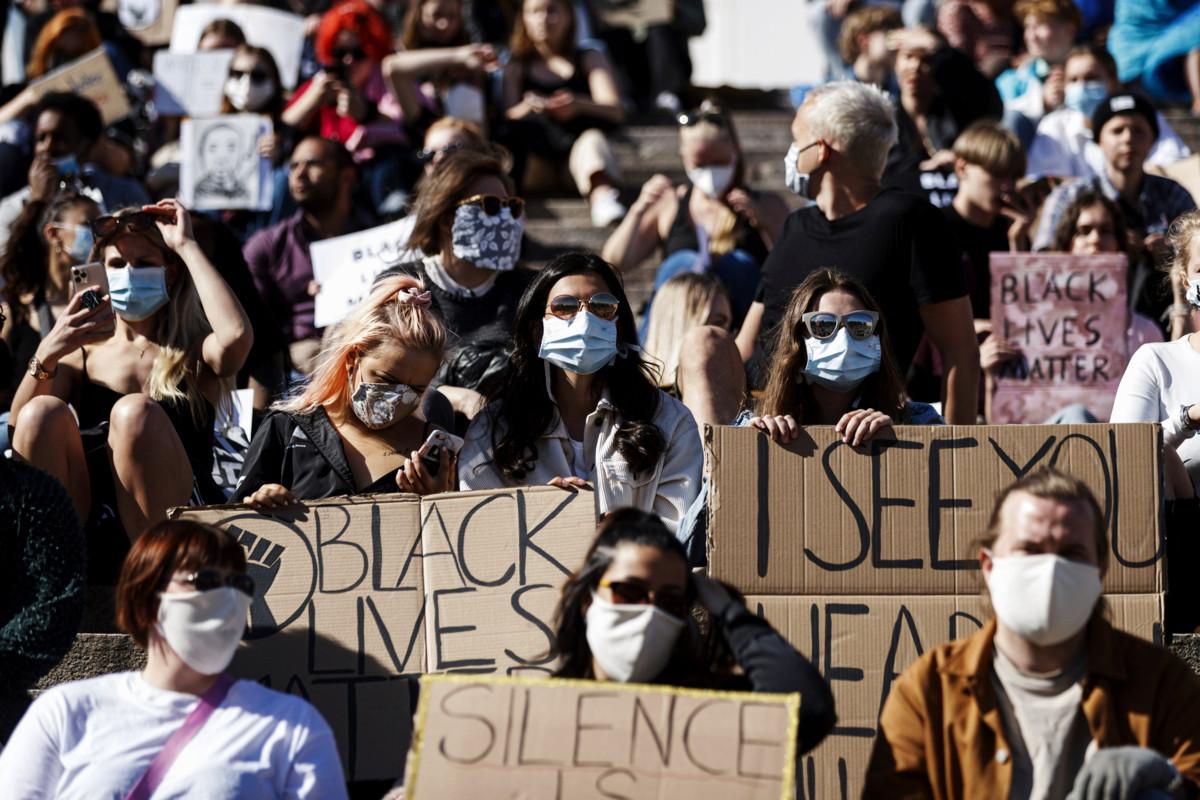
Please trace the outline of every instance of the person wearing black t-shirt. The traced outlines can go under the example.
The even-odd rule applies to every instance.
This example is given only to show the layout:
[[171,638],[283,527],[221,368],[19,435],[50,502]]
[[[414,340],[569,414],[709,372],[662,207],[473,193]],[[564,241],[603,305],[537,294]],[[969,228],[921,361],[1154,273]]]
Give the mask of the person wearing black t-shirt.
[[880,189],[880,180],[889,148],[897,140],[894,113],[887,95],[876,88],[852,82],[834,82],[811,91],[792,122],[794,142],[785,161],[788,188],[816,202],[789,215],[781,237],[765,263],[758,292],[736,341],[754,387],[763,386],[766,364],[777,340],[777,326],[796,286],[813,270],[832,267],[860,279],[880,302],[901,369],[907,369],[923,332],[940,352],[944,366],[945,419],[953,424],[975,423],[980,359],[960,260],[938,211],[922,198],[894,188]]
[[991,252],[1020,252],[1029,250],[1028,232],[1032,213],[1013,190],[1015,182],[1025,171],[1025,155],[1016,136],[996,122],[984,121],[973,124],[954,142],[955,172],[958,178],[958,189],[951,204],[941,209],[960,250],[974,318],[980,320],[990,320],[990,277],[989,256]]

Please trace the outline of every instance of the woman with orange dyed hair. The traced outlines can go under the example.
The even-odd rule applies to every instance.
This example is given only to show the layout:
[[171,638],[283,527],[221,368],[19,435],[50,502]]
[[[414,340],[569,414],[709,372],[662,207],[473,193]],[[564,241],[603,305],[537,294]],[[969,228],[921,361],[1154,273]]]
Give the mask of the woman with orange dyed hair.
[[37,36],[26,70],[26,77],[31,80],[42,76],[48,72],[100,47],[102,43],[101,35],[96,24],[83,8],[71,8],[59,12],[48,21]]
[[242,478],[233,499],[263,508],[282,507],[297,501],[343,495],[398,491],[425,494],[453,489],[456,466],[445,448],[436,472],[420,462],[418,452],[432,430],[454,425],[448,401],[428,388],[442,361],[447,331],[429,307],[431,296],[417,280],[403,275],[382,279],[363,302],[328,335],[317,366],[303,390],[294,398],[278,404],[256,433],[246,457]]

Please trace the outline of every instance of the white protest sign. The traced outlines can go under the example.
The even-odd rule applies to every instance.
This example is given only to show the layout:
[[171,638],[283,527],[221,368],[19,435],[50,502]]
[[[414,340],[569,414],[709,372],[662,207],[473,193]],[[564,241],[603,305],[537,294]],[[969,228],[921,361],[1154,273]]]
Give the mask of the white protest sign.
[[273,131],[270,119],[262,115],[240,114],[201,119],[187,119],[181,126],[180,198],[185,205],[195,210],[222,210],[235,209],[270,210],[272,203],[271,161],[259,153],[259,140]]
[[238,25],[244,33],[249,44],[267,49],[276,61],[283,85],[290,90],[296,86],[304,43],[304,19],[298,15],[266,7],[249,5],[196,4],[181,6],[175,13],[170,46],[171,53],[191,53],[197,50],[201,32],[213,19],[227,19]]
[[160,50],[154,54],[153,71],[155,82],[155,104],[159,114],[165,116],[185,116],[202,117],[215,116],[220,113],[224,92],[224,86],[233,54],[233,50],[217,50],[184,54]]
[[47,93],[62,92],[82,95],[92,101],[100,111],[104,123],[108,124],[128,116],[131,110],[124,88],[103,48],[97,49],[52,71],[30,84],[28,88],[39,100]]
[[169,42],[175,12],[179,4],[179,0],[102,0],[101,10],[115,13],[122,26],[132,35],[144,44],[153,46],[164,45]]
[[413,226],[407,218],[359,232],[314,242],[310,246],[314,278],[321,288],[315,299],[315,326],[321,328],[338,323],[368,294],[376,276],[386,268],[399,262],[408,249],[407,245]]

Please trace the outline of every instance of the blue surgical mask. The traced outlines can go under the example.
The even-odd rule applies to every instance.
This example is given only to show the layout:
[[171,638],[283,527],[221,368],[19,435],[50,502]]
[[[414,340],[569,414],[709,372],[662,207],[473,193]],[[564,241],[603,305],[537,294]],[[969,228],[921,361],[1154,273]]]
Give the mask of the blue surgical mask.
[[1097,81],[1085,81],[1068,84],[1065,88],[1064,99],[1065,106],[1081,113],[1090,120],[1095,110],[1108,94],[1105,84]]
[[165,305],[169,299],[165,279],[166,267],[128,267],[117,269],[106,269],[109,286],[109,294],[113,308],[122,319],[133,322],[145,320]]
[[64,177],[72,175],[77,175],[81,172],[76,156],[72,154],[54,160],[54,163],[60,175]]
[[788,189],[802,198],[811,199],[811,173],[802,173],[797,170],[796,163],[801,150],[793,140],[785,157],[785,183]]
[[615,320],[603,320],[587,311],[582,310],[568,321],[551,316],[543,320],[543,331],[539,357],[558,368],[577,374],[592,374],[612,362],[617,354],[617,329]]
[[70,229],[74,231],[74,243],[66,253],[74,262],[83,263],[88,260],[94,243],[94,237],[90,225],[56,225],[55,227],[62,230]]
[[878,334],[862,339],[852,338],[845,328],[840,328],[834,336],[825,340],[809,337],[805,339],[807,362],[803,373],[809,382],[837,392],[851,392],[858,388],[866,378],[878,371],[881,361],[881,343]]

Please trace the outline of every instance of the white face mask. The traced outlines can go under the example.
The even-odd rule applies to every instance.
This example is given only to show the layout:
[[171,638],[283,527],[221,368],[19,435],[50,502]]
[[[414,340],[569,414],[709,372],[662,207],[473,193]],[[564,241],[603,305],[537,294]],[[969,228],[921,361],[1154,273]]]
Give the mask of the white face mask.
[[203,675],[217,675],[227,668],[245,631],[251,598],[235,588],[227,586],[202,592],[164,593],[159,595],[160,601],[156,630],[171,648],[190,668]]
[[609,679],[624,683],[640,683],[654,680],[667,665],[685,622],[649,604],[612,604],[593,593],[592,602],[586,613],[586,638],[594,658]]
[[993,567],[987,582],[992,606],[999,621],[1023,638],[1040,646],[1050,646],[1067,640],[1079,632],[1088,621],[1101,594],[1100,570],[1096,566],[1071,560],[1052,554],[992,558]]
[[709,197],[716,198],[723,196],[732,183],[736,162],[725,165],[712,165],[690,169],[686,173],[689,180],[695,187]]
[[810,173],[800,173],[797,168],[797,160],[802,150],[794,141],[790,146],[785,158],[785,185],[795,194],[806,199],[811,199],[812,182]]
[[1188,288],[1186,294],[1186,298],[1193,308],[1200,308],[1200,278],[1194,277],[1188,278]]
[[254,82],[250,74],[244,74],[236,78],[232,77],[227,79],[224,89],[225,94],[233,108],[238,111],[256,112],[264,108],[274,95],[274,88],[270,80]]

